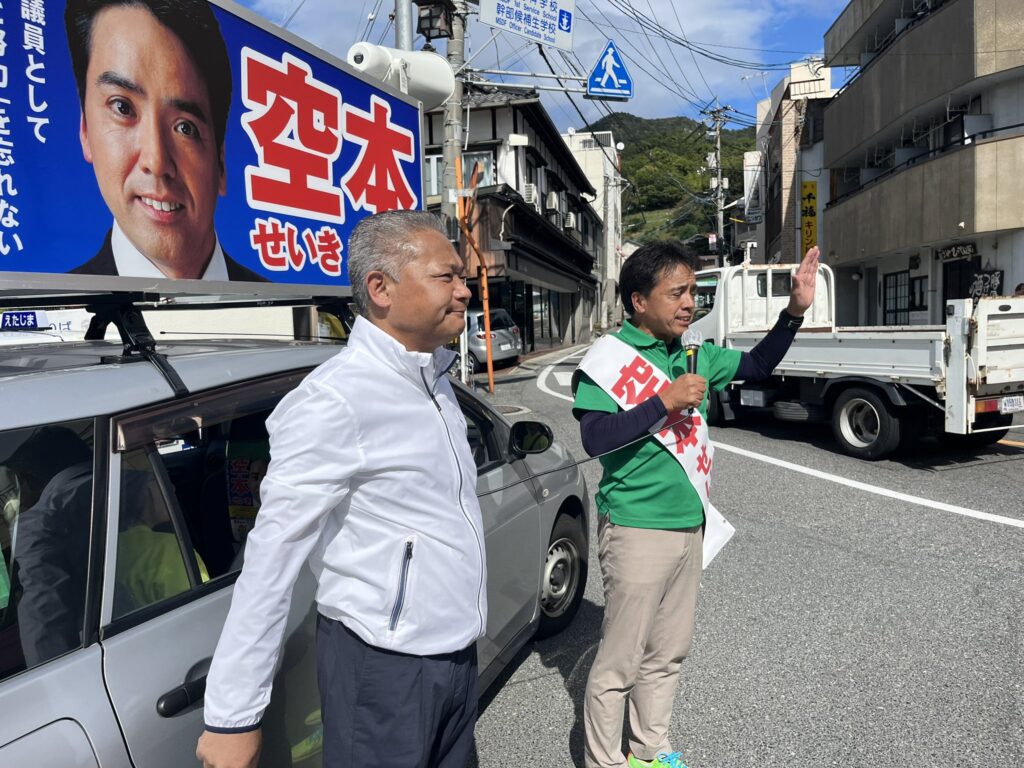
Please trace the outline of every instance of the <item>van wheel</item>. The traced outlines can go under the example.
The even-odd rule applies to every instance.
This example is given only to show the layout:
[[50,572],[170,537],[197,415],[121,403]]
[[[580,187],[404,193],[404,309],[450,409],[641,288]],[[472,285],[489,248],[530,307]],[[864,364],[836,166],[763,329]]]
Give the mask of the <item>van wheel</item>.
[[583,518],[560,513],[553,527],[542,573],[540,602],[541,616],[536,638],[541,639],[554,635],[562,631],[572,622],[582,601],[588,573],[586,538],[583,529]]
[[832,416],[833,433],[843,450],[850,455],[867,460],[878,460],[890,454],[900,443],[902,425],[898,417],[890,410],[890,406],[875,392],[869,389],[854,387],[841,392],[834,405]]

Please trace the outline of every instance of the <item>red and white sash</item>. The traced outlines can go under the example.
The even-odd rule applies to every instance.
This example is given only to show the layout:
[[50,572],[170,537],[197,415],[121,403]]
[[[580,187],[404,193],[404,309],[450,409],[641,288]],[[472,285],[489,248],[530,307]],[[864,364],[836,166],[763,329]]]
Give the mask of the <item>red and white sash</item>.
[[[707,426],[699,413],[673,412],[650,429],[652,435],[677,461],[702,502],[706,519],[703,548],[703,568],[707,567],[718,552],[732,536],[735,529],[710,502],[710,483],[714,449],[709,437]],[[614,336],[608,335],[595,341],[577,368],[584,372],[625,411],[655,395],[671,383],[670,378],[627,344]]]

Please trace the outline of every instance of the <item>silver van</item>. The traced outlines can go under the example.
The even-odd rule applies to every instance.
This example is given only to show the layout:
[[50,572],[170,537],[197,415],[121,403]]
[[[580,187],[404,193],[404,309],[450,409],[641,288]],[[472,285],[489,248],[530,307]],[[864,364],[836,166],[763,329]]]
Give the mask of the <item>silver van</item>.
[[[247,534],[260,512],[259,484],[270,456],[264,419],[309,371],[339,351],[336,345],[292,342],[203,341],[161,343],[140,355],[113,342],[88,341],[0,347],[0,387],[5,395],[0,417],[0,712],[0,766],[177,768],[195,764],[194,748],[201,729],[206,675],[241,566]],[[506,661],[533,636],[556,633],[571,621],[581,601],[587,575],[588,495],[581,472],[547,427],[535,421],[512,424],[462,386],[455,384],[476,461],[487,548],[489,617],[486,635],[478,641],[482,688],[494,681]],[[315,582],[304,568],[295,587],[282,659],[264,724],[263,766],[320,766],[321,726],[314,651]]]

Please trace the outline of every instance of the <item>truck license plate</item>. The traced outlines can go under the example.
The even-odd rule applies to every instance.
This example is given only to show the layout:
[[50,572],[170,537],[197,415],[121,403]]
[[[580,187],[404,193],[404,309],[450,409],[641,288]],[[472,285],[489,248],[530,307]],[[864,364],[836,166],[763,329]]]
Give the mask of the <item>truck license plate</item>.
[[1024,411],[1024,395],[1016,395],[1012,396],[1005,396],[1001,399],[1000,406],[1000,413],[1004,415]]

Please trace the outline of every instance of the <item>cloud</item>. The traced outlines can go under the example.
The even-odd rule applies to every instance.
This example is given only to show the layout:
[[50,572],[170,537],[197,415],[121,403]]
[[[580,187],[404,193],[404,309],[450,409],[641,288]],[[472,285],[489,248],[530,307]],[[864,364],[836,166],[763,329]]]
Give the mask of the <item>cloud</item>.
[[[631,102],[607,105],[612,109],[647,117],[697,116],[699,106],[716,98],[750,114],[756,102],[786,73],[769,70],[762,76],[760,64],[780,64],[822,50],[822,36],[848,0],[685,0],[576,0],[574,48],[570,55],[548,48],[548,57],[556,71],[567,75],[574,66],[585,76],[594,65],[608,38],[613,38],[625,57],[637,94]],[[339,3],[334,0],[242,0],[253,10],[276,25],[294,13],[288,30],[343,60],[350,45],[362,39],[394,46],[393,27],[389,28],[388,16],[393,10],[393,0],[364,0]],[[480,23],[472,12],[469,33],[468,55],[476,54],[472,66],[549,73],[548,67],[532,45],[524,39],[503,32],[491,43],[492,30]],[[643,28],[633,13],[661,25],[672,36],[682,36],[719,57],[743,61],[751,66],[741,67],[706,57],[665,41],[655,32]],[[584,123],[564,93],[543,93],[542,99],[560,129]],[[575,95],[573,100],[589,121],[607,112],[602,106]],[[554,81],[507,77],[506,82],[555,85]],[[441,53],[445,41],[435,41]],[[369,13],[376,12],[375,20],[368,22]]]

